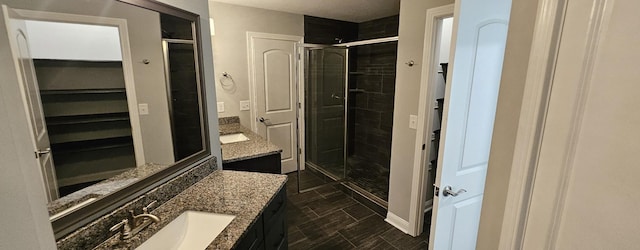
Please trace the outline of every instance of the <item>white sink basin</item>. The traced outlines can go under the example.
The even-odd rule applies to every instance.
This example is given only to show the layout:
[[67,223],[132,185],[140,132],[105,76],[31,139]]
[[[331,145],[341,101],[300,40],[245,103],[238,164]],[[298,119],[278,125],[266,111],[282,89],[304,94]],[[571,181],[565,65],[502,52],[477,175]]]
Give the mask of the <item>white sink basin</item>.
[[248,141],[251,140],[243,134],[241,133],[235,133],[237,134],[232,134],[224,135],[220,136],[220,140],[221,144],[226,144],[239,142]]
[[184,250],[188,249],[190,250],[205,249],[230,223],[236,217],[231,215],[220,214],[192,211],[186,211],[168,224],[137,248],[137,250],[154,250],[161,249]]

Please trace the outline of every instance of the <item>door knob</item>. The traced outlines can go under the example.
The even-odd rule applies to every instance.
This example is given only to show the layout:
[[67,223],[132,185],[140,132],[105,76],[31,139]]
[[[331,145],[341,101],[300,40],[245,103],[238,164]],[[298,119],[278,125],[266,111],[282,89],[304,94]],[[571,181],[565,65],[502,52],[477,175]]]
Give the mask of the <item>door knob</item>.
[[456,192],[454,192],[451,186],[445,186],[443,189],[443,196],[448,197],[446,196],[451,196],[456,197],[461,194],[467,192],[467,190],[463,189],[461,189]]
[[270,119],[266,119],[262,117],[261,117],[257,120],[260,122],[268,126],[271,125],[272,125],[272,122],[271,124]]
[[332,93],[331,98],[340,100],[341,99],[343,98],[335,93]]

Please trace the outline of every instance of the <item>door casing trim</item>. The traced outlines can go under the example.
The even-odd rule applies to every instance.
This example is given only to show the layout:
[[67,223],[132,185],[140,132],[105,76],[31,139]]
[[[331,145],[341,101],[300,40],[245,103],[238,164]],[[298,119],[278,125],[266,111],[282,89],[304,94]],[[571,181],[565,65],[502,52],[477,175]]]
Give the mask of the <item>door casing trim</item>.
[[[421,76],[418,119],[414,157],[414,163],[412,169],[412,183],[410,197],[410,210],[407,228],[400,229],[413,236],[417,236],[421,234],[423,230],[425,204],[427,187],[428,171],[425,167],[432,145],[425,137],[432,128],[432,122],[434,115],[434,105],[433,101],[438,63],[437,50],[440,46],[439,37],[440,30],[439,23],[443,18],[453,17],[454,11],[454,4],[450,4],[427,10],[423,54],[422,71]],[[387,220],[395,221],[390,218],[388,215]],[[423,143],[425,147],[423,151],[422,147]],[[451,46],[451,51],[455,47]],[[452,38],[452,45],[454,41]]]
[[526,224],[529,214],[529,209],[542,138],[551,88],[551,84],[555,68],[557,55],[566,6],[566,0],[540,0],[538,6],[525,84],[516,138],[503,219],[500,236],[499,249],[519,249],[523,246]]

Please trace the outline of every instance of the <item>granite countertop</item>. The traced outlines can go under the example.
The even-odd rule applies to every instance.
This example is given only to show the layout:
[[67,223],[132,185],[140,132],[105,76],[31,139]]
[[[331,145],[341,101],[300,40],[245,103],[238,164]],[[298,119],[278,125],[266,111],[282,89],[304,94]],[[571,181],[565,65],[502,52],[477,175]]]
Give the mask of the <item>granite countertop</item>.
[[52,216],[67,209],[83,202],[84,201],[92,198],[99,199],[116,191],[137,181],[168,167],[168,165],[157,164],[153,163],[147,163],[147,164],[133,168],[110,178],[92,185],[48,203],[49,216]]
[[287,175],[282,175],[222,170],[217,170],[205,178],[150,212],[160,218],[161,222],[150,226],[126,242],[119,240],[116,234],[95,249],[132,249],[138,246],[186,210],[198,211],[232,215],[237,216],[215,239],[206,249],[231,249],[251,226],[279,190],[283,188],[287,179]]
[[220,124],[220,135],[223,135],[237,133],[242,133],[251,140],[247,141],[220,145],[222,149],[222,162],[225,163],[238,161],[261,157],[263,156],[270,155],[282,152],[282,149],[266,140],[250,130],[240,125],[240,123],[231,123],[227,124]]

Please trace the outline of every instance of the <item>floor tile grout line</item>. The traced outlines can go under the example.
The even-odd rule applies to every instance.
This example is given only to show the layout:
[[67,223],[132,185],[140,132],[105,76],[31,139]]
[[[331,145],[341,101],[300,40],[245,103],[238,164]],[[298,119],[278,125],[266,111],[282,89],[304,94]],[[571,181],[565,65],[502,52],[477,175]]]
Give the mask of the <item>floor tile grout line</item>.
[[[326,199],[328,197],[318,192],[316,191],[318,190],[312,190],[315,192],[319,194],[322,198]],[[333,187],[335,190],[337,192],[332,192],[328,194],[328,195],[338,192],[343,192],[340,190],[335,188],[336,187],[331,186],[329,187]]]
[[299,232],[300,233],[305,237],[303,238],[309,239],[309,238],[296,224],[295,227]]
[[[354,200],[357,203],[361,205],[370,211],[374,214],[376,214],[382,217],[383,217],[383,215],[379,215],[377,212],[370,208],[366,205],[356,199],[351,196],[349,197]],[[384,209],[387,210],[388,212],[388,209]]]
[[388,243],[396,248],[395,243],[391,242],[387,240],[383,237],[381,236],[383,235],[390,231],[394,230],[398,230],[397,228],[393,227],[384,232],[378,235],[382,240]]
[[[313,219],[316,219],[324,216],[320,216],[318,213],[317,213],[311,208],[307,206],[304,207],[307,208],[308,208],[310,212],[314,214],[314,215],[317,217]],[[327,215],[323,215],[325,216]]]
[[[375,216],[379,216],[378,214],[374,212],[375,213],[366,216],[361,219],[362,220],[364,220],[370,217]],[[387,222],[383,222],[385,223],[389,224]],[[384,221],[384,218],[381,219]],[[382,217],[381,215],[380,217]]]
[[343,235],[338,231],[336,233],[339,235],[350,244],[355,248],[359,247],[357,246],[346,237]]
[[343,208],[339,210],[342,210],[344,212],[350,217],[356,221],[358,222],[361,220],[358,220],[358,219],[354,217],[346,211],[344,209],[346,208]]
[[323,217],[334,212],[342,210],[345,207],[347,207],[353,204],[350,204],[340,203],[345,205],[347,206],[336,208],[334,209],[336,210],[330,210],[326,211],[321,215],[317,213],[311,208],[310,209],[310,210],[318,215],[320,216],[318,217]]

